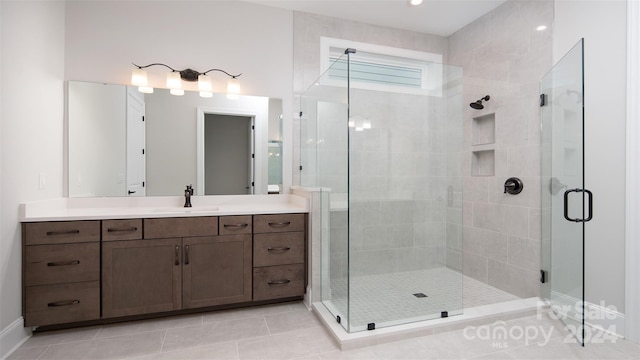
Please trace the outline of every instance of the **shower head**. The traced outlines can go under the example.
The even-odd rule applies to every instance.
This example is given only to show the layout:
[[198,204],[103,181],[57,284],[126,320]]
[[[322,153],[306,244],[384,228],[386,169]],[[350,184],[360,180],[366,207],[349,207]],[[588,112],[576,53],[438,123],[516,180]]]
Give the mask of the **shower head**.
[[482,98],[474,102],[470,103],[470,107],[477,110],[480,110],[484,108],[483,101],[487,101],[491,98],[489,97],[491,96],[487,95]]

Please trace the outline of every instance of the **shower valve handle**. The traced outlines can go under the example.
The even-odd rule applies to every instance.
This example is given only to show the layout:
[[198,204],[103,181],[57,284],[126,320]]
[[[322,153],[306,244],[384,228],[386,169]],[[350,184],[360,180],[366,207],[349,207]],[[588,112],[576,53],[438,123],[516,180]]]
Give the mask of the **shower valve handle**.
[[514,195],[516,195],[523,191],[523,185],[522,181],[518,178],[514,177],[511,177],[505,181],[504,188],[504,194],[508,193]]

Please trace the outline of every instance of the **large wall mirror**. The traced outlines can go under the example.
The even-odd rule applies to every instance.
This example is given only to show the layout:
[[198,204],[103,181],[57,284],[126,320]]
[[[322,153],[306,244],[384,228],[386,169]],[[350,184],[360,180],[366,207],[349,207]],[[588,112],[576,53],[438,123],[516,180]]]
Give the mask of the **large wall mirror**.
[[172,96],[167,89],[157,89],[151,94],[141,94],[134,86],[68,81],[68,197],[138,196],[184,195],[185,185],[193,185],[196,195],[263,194],[282,192],[282,99],[253,96],[229,97],[225,94],[215,94],[210,98],[201,98],[198,92],[185,91],[184,96]]

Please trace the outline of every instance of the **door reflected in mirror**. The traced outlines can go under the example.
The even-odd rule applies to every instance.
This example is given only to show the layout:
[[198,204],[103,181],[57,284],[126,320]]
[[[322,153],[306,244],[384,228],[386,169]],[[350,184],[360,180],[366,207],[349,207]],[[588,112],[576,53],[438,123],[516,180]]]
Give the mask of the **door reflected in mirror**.
[[[68,87],[68,197],[137,196],[183,195],[185,185],[193,184],[197,195],[214,194],[256,194],[279,193],[282,188],[282,165],[271,158],[282,156],[282,100],[256,96],[241,96],[231,99],[224,94],[216,94],[211,98],[201,98],[197,92],[185,92],[185,96],[172,96],[167,89],[155,89],[154,94],[141,94],[132,86],[70,81]],[[219,116],[240,121],[237,125],[210,129],[213,142],[206,140],[205,133],[208,116]],[[239,182],[234,177],[240,168],[244,169],[243,181]],[[212,160],[214,170],[206,172],[207,159]],[[243,185],[223,189],[223,182]],[[244,150],[232,149],[231,145],[242,144]],[[272,144],[280,144],[276,157]],[[221,144],[221,139],[227,141],[227,145]],[[239,166],[240,156],[245,158]]]

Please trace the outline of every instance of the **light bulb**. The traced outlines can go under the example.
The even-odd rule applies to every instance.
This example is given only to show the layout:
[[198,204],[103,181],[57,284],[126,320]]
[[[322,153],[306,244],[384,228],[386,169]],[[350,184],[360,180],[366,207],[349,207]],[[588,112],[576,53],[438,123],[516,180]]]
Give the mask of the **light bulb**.
[[239,82],[236,78],[232,78],[228,80],[227,92],[228,94],[232,94],[235,95],[240,94],[240,86]]
[[212,92],[204,91],[200,91],[200,97],[206,98],[210,98],[214,95],[213,94]]
[[201,93],[201,97],[202,96],[202,92],[207,92],[211,93],[212,89],[212,82],[210,76],[203,74],[202,74],[198,76],[198,88]]
[[146,87],[148,84],[147,72],[146,71],[142,69],[137,68],[132,71],[132,75],[131,80],[132,85],[142,87]]
[[170,94],[177,96],[180,96],[184,95],[184,90],[180,89],[170,89]]
[[418,6],[422,4],[423,2],[423,0],[410,0],[410,5],[414,6]]
[[143,86],[139,86],[138,89],[139,92],[144,93],[149,93],[149,94],[154,92],[154,91],[153,87]]
[[180,74],[179,72],[171,72],[167,74],[166,83],[167,87],[170,89],[180,89],[182,88]]

